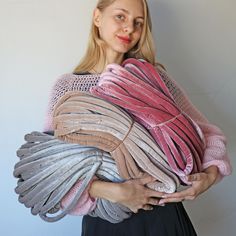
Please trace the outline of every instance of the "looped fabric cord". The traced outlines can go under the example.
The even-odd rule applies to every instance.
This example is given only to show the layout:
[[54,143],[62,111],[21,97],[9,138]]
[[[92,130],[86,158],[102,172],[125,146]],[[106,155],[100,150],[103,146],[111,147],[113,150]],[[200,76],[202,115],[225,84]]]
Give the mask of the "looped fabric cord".
[[81,92],[68,92],[59,100],[55,107],[53,116],[54,132],[55,137],[66,142],[75,143],[86,146],[93,146],[110,153],[112,158],[116,161],[117,168],[121,177],[125,179],[136,178],[140,178],[145,172],[150,175],[156,178],[155,182],[148,184],[148,187],[161,192],[174,192],[179,185],[179,181],[176,175],[172,172],[164,154],[162,152],[149,133],[139,124],[133,121],[126,111],[102,99],[87,93]]
[[[108,69],[102,76],[101,84],[90,91],[106,91],[105,99],[113,98],[112,102],[126,109],[135,118],[135,122],[124,110],[100,98],[82,92],[69,92],[58,101],[54,111],[54,118],[55,136],[44,133],[34,132],[25,136],[26,143],[18,150],[17,154],[21,160],[15,165],[14,176],[19,179],[16,191],[19,195],[19,201],[31,209],[32,214],[39,214],[43,220],[52,222],[60,219],[70,212],[79,200],[83,192],[89,185],[94,176],[108,181],[119,182],[132,178],[138,178],[147,173],[155,177],[157,180],[147,186],[153,189],[169,193],[174,192],[180,183],[176,173],[183,179],[183,174],[187,174],[185,166],[180,163],[189,164],[191,159],[195,159],[192,155],[184,159],[185,152],[176,144],[176,136],[172,137],[183,160],[175,160],[177,164],[173,165],[173,159],[164,154],[156,143],[164,150],[163,143],[168,142],[168,138],[163,131],[168,131],[167,126],[175,127],[175,122],[182,125],[180,134],[184,142],[189,142],[183,134],[186,130],[192,139],[201,136],[200,129],[191,119],[187,118],[193,129],[188,128],[183,118],[184,114],[180,110],[168,109],[172,107],[165,101],[171,101],[154,92],[151,96],[143,84],[138,84],[141,80],[155,88],[159,86],[151,76],[146,80],[141,75],[139,70],[132,71],[132,76],[125,74],[128,79],[123,87],[115,87],[114,91],[109,89],[114,85],[114,81],[107,80],[105,85],[103,78],[111,78],[111,74],[107,77],[107,72],[111,72],[108,65]],[[89,215],[98,216],[113,223],[117,223],[129,217],[131,213],[128,209],[120,205],[112,203],[103,199],[98,199],[96,208]],[[67,207],[61,209],[60,202],[78,180],[83,180],[82,184],[75,194],[73,199]],[[153,134],[152,129],[159,129],[164,127],[160,142],[154,140],[147,130],[156,138]],[[147,104],[140,103],[147,99],[148,106],[154,103],[160,111],[159,119],[155,110],[149,110]],[[139,87],[138,93],[145,91],[140,100],[131,96],[131,94]],[[121,100],[117,99],[118,92],[125,91],[124,104],[118,104]],[[143,123],[142,117],[137,115],[142,113],[149,122]],[[199,164],[199,161],[192,160],[193,166],[192,171],[198,170],[193,163]],[[138,80],[135,81],[136,87],[132,83],[130,87],[131,78],[134,79],[134,74]],[[136,109],[142,107],[135,112],[126,104],[132,104]],[[192,145],[189,149],[194,150],[192,146],[198,142],[191,139]],[[161,97],[165,102],[157,106],[156,101],[161,101]],[[136,68],[130,64],[126,71]],[[161,93],[166,93],[165,89],[160,88]],[[178,111],[174,117],[172,111]],[[140,125],[137,121],[143,124],[147,129]],[[179,165],[181,172],[175,167]],[[200,156],[201,150],[196,150]],[[113,79],[118,78],[112,75]],[[140,61],[135,61],[134,65]],[[204,143],[198,140],[200,144]]]
[[122,65],[112,64],[108,65],[105,72],[101,74],[98,84],[89,90],[92,94],[111,102],[121,107],[134,117],[134,120],[143,125],[150,133],[165,154],[172,170],[179,176],[183,183],[188,184],[186,180],[186,175],[202,171],[202,161],[205,145],[204,137],[202,132],[198,125],[186,114],[178,108],[172,96],[155,67],[147,62],[131,58],[124,61]]
[[129,129],[125,135],[122,141],[121,139],[120,142],[116,148],[115,146],[115,149],[110,151],[110,152],[114,152],[118,147],[119,149],[119,146],[123,143],[130,133],[133,127],[134,123],[134,121],[132,121],[132,123],[129,128]]
[[[19,195],[19,201],[31,209],[33,215],[39,214],[42,219],[52,222],[60,219],[70,212],[74,208],[82,193],[86,189],[94,175],[102,179],[118,182],[128,179],[141,177],[145,171],[157,179],[147,187],[164,192],[174,192],[179,185],[179,180],[171,171],[165,157],[148,132],[140,125],[132,120],[128,114],[114,105],[86,93],[73,92],[67,94],[59,100],[55,108],[54,117],[55,135],[67,142],[59,140],[52,136],[38,132],[34,132],[25,136],[26,143],[18,150],[17,154],[21,159],[15,166],[14,176],[19,178],[18,185],[15,190]],[[117,223],[131,216],[130,210],[125,207],[118,204],[114,204],[103,199],[98,199],[96,208],[89,214],[92,216],[98,216],[113,223]],[[59,212],[60,208],[60,202],[66,194],[74,185],[78,179],[84,180],[73,200],[62,212],[55,216],[46,216],[49,214],[54,214]],[[109,150],[116,162],[110,157]],[[119,173],[122,177],[118,175],[117,166],[120,170]],[[81,146],[73,143],[79,143],[86,146]],[[102,151],[94,147],[102,149]]]
[[[59,220],[69,213],[75,207],[83,192],[87,187],[95,174],[100,179],[115,182],[121,182],[123,181],[118,172],[115,162],[111,157],[109,153],[104,152],[94,147],[86,147],[76,144],[67,143],[57,139],[51,134],[43,133],[35,131],[25,136],[26,143],[17,151],[17,155],[21,160],[15,165],[14,176],[19,179],[15,190],[19,197],[19,202],[23,203],[26,207],[31,208],[31,212],[34,216],[38,214],[43,220],[50,222],[54,222]],[[131,216],[131,211],[127,208],[119,204],[112,203],[104,199],[99,199],[95,208],[90,215],[102,218],[113,223],[117,223]],[[82,184],[76,193],[71,203],[66,208],[61,209],[60,203],[66,194],[76,183],[79,179],[83,179]]]

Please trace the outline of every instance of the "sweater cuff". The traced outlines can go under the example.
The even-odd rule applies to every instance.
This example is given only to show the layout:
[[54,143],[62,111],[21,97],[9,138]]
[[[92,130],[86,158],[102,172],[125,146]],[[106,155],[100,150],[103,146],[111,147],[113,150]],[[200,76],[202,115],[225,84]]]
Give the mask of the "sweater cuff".
[[232,168],[230,164],[229,163],[229,162],[221,160],[212,160],[202,164],[203,170],[204,170],[211,166],[217,166],[218,168],[218,173],[219,173],[216,182],[215,180],[215,184],[219,182],[223,179],[223,177],[230,175],[232,172]]
[[[85,215],[89,213],[95,209],[97,202],[97,198],[94,198],[89,195],[89,190],[91,185],[94,180],[98,179],[95,175],[88,186],[82,194],[78,202],[75,207],[71,210],[69,214],[72,215]],[[77,182],[63,198],[61,201],[61,208],[63,209],[69,206],[69,205],[73,200],[75,196],[83,181],[84,180],[78,180]]]

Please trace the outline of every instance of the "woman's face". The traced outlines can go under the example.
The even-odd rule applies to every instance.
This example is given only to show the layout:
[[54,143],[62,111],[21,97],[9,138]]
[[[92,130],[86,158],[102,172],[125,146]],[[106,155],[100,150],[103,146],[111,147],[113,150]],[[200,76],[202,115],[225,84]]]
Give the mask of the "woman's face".
[[118,54],[123,54],[127,52],[135,46],[139,40],[141,36],[142,31],[144,22],[144,13],[142,0],[116,0],[116,1],[102,11],[102,12],[96,9],[94,13],[94,23],[98,28],[101,39],[105,42],[106,48],[108,51]]

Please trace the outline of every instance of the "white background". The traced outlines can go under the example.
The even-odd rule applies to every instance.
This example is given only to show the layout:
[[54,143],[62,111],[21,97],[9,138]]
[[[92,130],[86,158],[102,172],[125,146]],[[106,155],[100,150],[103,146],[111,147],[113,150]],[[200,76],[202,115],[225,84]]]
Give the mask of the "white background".
[[[42,130],[50,90],[53,83],[60,74],[71,72],[78,63],[86,48],[92,10],[97,1],[89,0],[0,0],[0,106],[1,110],[0,135],[1,154],[0,167],[0,235],[9,236],[62,236],[66,235],[79,236],[81,231],[81,217],[68,216],[56,223],[45,223],[39,217],[31,215],[30,211],[17,201],[17,196],[14,192],[16,181],[12,174],[17,159],[15,152],[22,143],[24,134],[36,130]],[[235,147],[236,129],[236,97],[235,93],[236,85],[235,75],[236,39],[236,12],[236,0],[148,0],[152,14],[154,34],[158,51],[157,56],[160,62],[164,64],[169,72],[184,88],[193,102],[207,117],[211,122],[219,126],[225,133],[228,138],[228,149],[234,168],[236,165],[235,159],[236,151]],[[235,235],[236,229],[235,220],[236,216],[235,183],[236,178],[234,173],[193,202],[186,202],[185,206],[199,234],[205,236],[230,236]]]

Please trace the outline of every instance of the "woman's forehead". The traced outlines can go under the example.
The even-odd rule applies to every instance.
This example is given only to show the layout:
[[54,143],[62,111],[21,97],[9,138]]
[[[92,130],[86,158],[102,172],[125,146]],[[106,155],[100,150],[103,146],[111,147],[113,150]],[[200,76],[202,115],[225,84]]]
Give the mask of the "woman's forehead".
[[108,5],[109,10],[120,10],[126,12],[124,13],[135,15],[137,17],[142,17],[144,16],[143,1],[141,0],[115,0],[109,7]]

